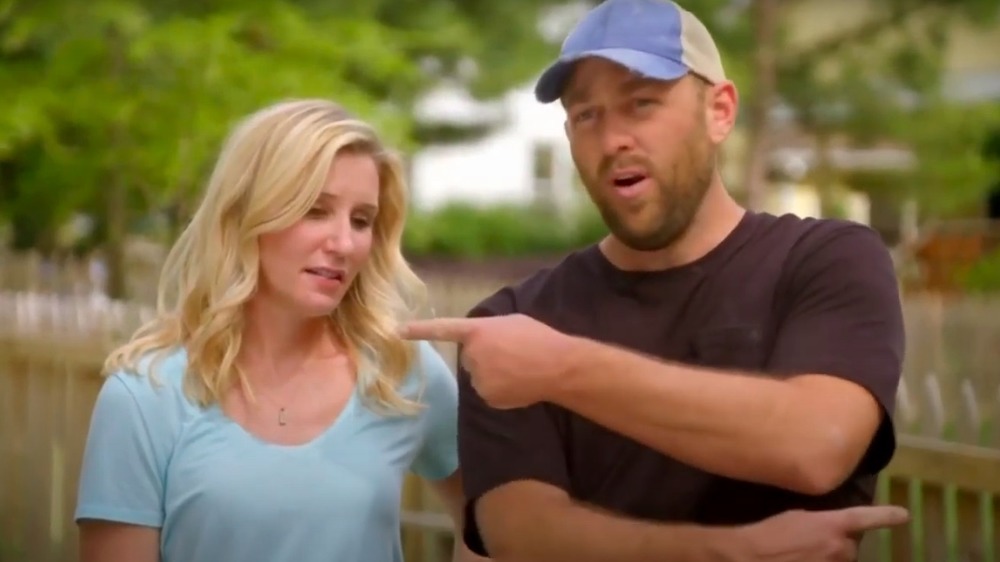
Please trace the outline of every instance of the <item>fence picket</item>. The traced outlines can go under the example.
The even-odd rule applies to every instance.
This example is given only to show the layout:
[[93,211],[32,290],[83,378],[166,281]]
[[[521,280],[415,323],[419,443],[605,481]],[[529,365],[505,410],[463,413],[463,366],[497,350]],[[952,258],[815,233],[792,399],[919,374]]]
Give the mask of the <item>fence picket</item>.
[[[953,301],[930,297],[912,297],[904,302],[909,342],[894,418],[902,435],[898,455],[879,482],[879,497],[917,510],[912,526],[868,536],[863,546],[862,562],[975,562],[996,559],[1000,517],[996,476],[1000,471],[1000,385],[996,372],[1000,334],[1000,300]],[[154,315],[150,304],[114,301],[79,288],[74,293],[0,291],[0,458],[11,459],[0,482],[0,529],[23,538],[31,559],[75,560],[75,529],[71,520],[77,473],[92,402],[102,382],[97,373],[105,351]],[[448,550],[452,535],[431,495],[407,482],[404,548],[411,562],[436,562],[435,556]],[[477,301],[501,286],[502,280],[471,281],[452,277],[428,279],[431,290],[428,312],[438,316],[465,314]],[[454,344],[434,344],[454,367],[456,357]],[[940,439],[982,448],[951,448],[941,445]],[[0,535],[1,552],[11,536]]]

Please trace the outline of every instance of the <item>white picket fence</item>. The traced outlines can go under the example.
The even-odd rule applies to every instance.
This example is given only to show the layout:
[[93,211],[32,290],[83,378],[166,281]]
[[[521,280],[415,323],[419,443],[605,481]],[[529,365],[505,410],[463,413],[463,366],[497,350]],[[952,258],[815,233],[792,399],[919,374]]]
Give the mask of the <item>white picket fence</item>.
[[[1000,299],[959,300],[928,297],[907,299],[905,306],[909,342],[904,375],[899,388],[896,419],[902,432],[1000,448]],[[40,344],[52,346],[52,353],[60,353],[60,346],[82,346],[89,349],[121,341],[154,313],[149,305],[110,300],[100,295],[77,296],[26,292],[0,292],[0,338],[24,342],[37,339]],[[431,283],[431,300],[437,314],[461,314],[499,283],[467,282],[451,279]],[[444,345],[443,350],[453,359],[453,350]]]
[[[1000,349],[1000,300],[956,301],[934,298],[907,299],[906,312],[910,343],[903,380],[899,389],[896,419],[902,433],[899,452],[879,483],[879,500],[912,507],[914,524],[891,533],[873,534],[865,543],[861,560],[868,562],[949,562],[990,560],[999,550],[994,538],[1000,535],[1000,491],[995,476],[1000,470],[1000,439],[997,434],[1000,405],[1000,379],[996,354]],[[92,403],[101,382],[96,375],[104,349],[124,339],[154,312],[148,305],[118,302],[94,295],[62,296],[50,293],[0,292],[0,457],[7,459],[0,488],[0,542],[14,539],[28,560],[76,560],[76,532],[72,517],[76,477]],[[404,488],[403,540],[407,561],[446,561],[453,538],[439,504],[426,487],[409,478]],[[439,315],[460,315],[500,283],[453,278],[430,280],[432,306]],[[454,364],[454,347],[441,345],[447,359]],[[947,439],[956,443],[946,443],[927,437]]]

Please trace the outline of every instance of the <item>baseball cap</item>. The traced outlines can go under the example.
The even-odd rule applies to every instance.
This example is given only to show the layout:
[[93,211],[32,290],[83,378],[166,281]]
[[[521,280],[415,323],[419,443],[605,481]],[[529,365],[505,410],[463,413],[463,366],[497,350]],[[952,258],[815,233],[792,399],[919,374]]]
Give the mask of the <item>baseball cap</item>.
[[605,0],[586,14],[571,31],[563,43],[558,59],[543,72],[535,86],[536,99],[545,104],[559,99],[576,61],[585,57],[598,56],[619,64],[638,74],[659,80],[673,80],[692,72],[713,84],[726,80],[719,51],[708,30],[697,17],[670,0]]

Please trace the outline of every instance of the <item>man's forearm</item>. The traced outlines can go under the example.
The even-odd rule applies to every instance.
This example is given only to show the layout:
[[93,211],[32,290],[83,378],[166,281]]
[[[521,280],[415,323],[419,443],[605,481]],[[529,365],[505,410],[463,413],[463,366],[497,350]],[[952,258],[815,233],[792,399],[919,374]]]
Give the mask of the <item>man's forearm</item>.
[[814,490],[813,477],[804,473],[805,466],[822,466],[828,436],[823,434],[826,421],[814,421],[807,405],[789,382],[755,376],[724,373],[668,363],[588,340],[580,340],[573,367],[553,396],[552,401],[593,421],[632,438],[677,459],[707,471],[733,478],[767,484],[808,493]]
[[500,533],[509,540],[499,537],[489,543],[492,559],[498,562],[603,562],[610,560],[621,562],[731,562],[739,551],[736,531],[731,529],[679,524],[675,525],[631,520],[612,515],[578,504],[570,504],[551,510],[527,510],[510,519]]

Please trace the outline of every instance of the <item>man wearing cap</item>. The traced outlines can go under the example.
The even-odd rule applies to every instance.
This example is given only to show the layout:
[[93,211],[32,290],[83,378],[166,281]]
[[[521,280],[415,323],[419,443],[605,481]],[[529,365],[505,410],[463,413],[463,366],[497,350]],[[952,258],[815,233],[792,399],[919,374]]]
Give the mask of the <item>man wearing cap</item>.
[[905,521],[905,509],[871,505],[876,476],[892,457],[895,445],[892,415],[904,348],[903,322],[893,263],[878,234],[865,226],[844,221],[778,217],[741,208],[728,193],[718,172],[717,151],[734,126],[738,99],[707,29],[690,13],[666,0],[607,0],[589,12],[564,41],[560,58],[541,75],[535,92],[542,103],[560,101],[568,114],[565,127],[579,174],[611,233],[599,243],[572,253],[559,264],[483,300],[463,319],[437,319],[412,323],[403,330],[408,338],[456,341],[461,347],[459,441],[468,506],[464,539],[474,551],[504,560],[545,561],[854,560],[858,532]]

